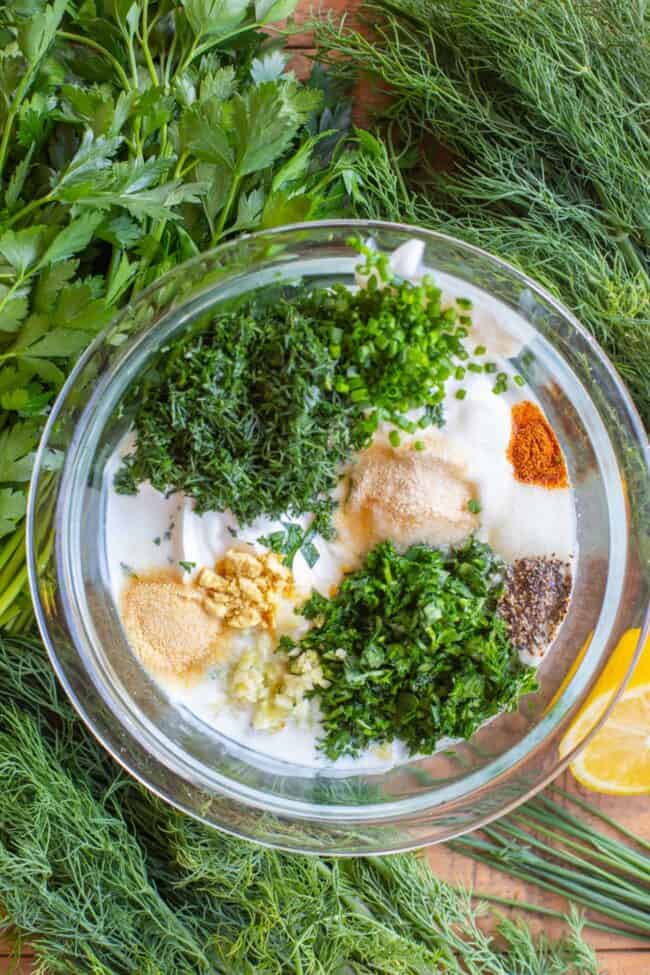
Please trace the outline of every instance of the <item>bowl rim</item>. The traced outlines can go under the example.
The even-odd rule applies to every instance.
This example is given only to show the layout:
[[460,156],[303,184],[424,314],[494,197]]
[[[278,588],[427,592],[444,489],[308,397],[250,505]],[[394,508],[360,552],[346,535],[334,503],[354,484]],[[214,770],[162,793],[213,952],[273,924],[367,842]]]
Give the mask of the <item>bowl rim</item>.
[[[646,473],[650,476],[650,450],[639,414],[618,372],[596,340],[567,308],[540,284],[501,258],[458,238],[414,225],[376,220],[341,219],[294,223],[237,236],[173,268],[131,299],[84,351],[62,386],[45,425],[36,455],[31,479],[26,518],[28,579],[37,622],[53,668],[69,699],[86,726],[107,752],[132,776],[165,801],[214,827],[216,823],[152,783],[98,726],[89,709],[75,691],[58,656],[48,630],[47,617],[39,589],[35,539],[36,501],[44,454],[53,427],[80,373],[133,305],[153,294],[182,271],[237,247],[243,241],[321,229],[401,232],[405,234],[416,232],[419,236],[452,245],[492,262],[539,295],[578,332],[613,380],[643,457]],[[444,799],[434,802],[430,791],[423,792],[418,803],[413,805],[413,797],[360,807],[314,806],[304,801],[278,798],[262,791],[231,782],[226,785],[222,794],[256,809],[294,821],[310,820],[324,824],[337,820],[359,824],[364,822],[381,823],[401,814],[407,818],[415,813],[432,812],[444,803]],[[641,628],[636,648],[626,674],[597,723],[583,740],[562,758],[558,758],[550,771],[521,795],[502,805],[497,812],[490,812],[470,828],[476,829],[509,811],[542,789],[566,767],[602,725],[627,684],[650,630],[650,611],[648,607]],[[536,727],[528,732],[522,740],[462,781],[470,782],[474,776],[498,766],[478,787],[492,786],[540,747],[557,727],[549,729],[520,754],[513,755],[550,716],[561,699],[562,694]],[[262,840],[255,836],[256,841],[275,848],[294,850],[298,847]],[[415,840],[395,846],[394,850],[417,848],[423,842]],[[249,833],[218,824],[220,828],[234,835],[250,838]],[[150,758],[176,777],[179,771],[163,764],[157,754]],[[471,788],[451,799],[452,803],[466,800]],[[116,716],[123,731],[144,747]],[[362,816],[345,816],[354,808],[360,808]],[[106,704],[97,687],[92,690]],[[464,832],[462,827],[445,838]]]

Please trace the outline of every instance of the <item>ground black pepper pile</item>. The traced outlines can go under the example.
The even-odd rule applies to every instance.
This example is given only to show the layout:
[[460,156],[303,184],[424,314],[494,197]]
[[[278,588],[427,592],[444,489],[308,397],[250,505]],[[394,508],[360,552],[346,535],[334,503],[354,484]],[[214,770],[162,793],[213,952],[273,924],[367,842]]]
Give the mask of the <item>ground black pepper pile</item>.
[[512,641],[518,648],[539,655],[544,651],[553,639],[566,613],[572,584],[571,570],[568,563],[554,557],[529,557],[516,560],[509,568],[506,575],[504,591],[499,603],[498,611],[509,627]]

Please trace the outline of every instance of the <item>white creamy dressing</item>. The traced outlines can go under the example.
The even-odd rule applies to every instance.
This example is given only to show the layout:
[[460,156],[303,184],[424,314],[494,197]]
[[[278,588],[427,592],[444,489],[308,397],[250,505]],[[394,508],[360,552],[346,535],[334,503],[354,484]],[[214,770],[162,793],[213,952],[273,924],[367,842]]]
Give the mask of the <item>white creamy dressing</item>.
[[[522,399],[537,402],[530,388],[509,382],[507,391],[497,395],[492,392],[495,376],[467,371],[462,381],[448,380],[444,405],[445,424],[440,432],[454,455],[464,460],[465,474],[481,504],[479,537],[507,561],[526,556],[554,556],[569,561],[575,556],[576,533],[572,490],[550,490],[517,482],[506,454],[511,431],[511,406]],[[257,539],[283,527],[280,521],[261,517],[247,527],[240,527],[231,512],[195,514],[191,502],[178,493],[167,498],[144,483],[136,496],[116,494],[112,481],[122,458],[133,447],[133,436],[128,434],[107,465],[105,474],[106,506],[106,551],[110,587],[117,606],[129,574],[176,566],[183,561],[211,567],[235,543],[248,543],[262,551]],[[192,682],[155,676],[170,698],[227,736],[260,753],[316,769],[333,765],[316,747],[321,727],[314,701],[301,721],[290,720],[282,731],[271,733],[252,730],[249,710],[230,707],[225,693],[228,664],[210,668],[203,678]],[[512,377],[514,370],[508,361],[535,332],[515,313],[471,286],[436,272],[435,281],[443,292],[443,304],[451,304],[456,296],[472,299],[472,331],[465,344],[471,356],[477,344],[487,346],[487,355],[479,361],[496,361],[499,370]],[[315,540],[320,556],[312,569],[298,553],[292,569],[298,594],[305,597],[315,588],[326,596],[354,561],[354,552],[341,536],[333,541]],[[399,743],[367,750],[359,759],[341,758],[335,763],[337,768],[383,769],[407,758],[404,746]],[[413,281],[421,277],[422,246],[415,240],[399,248],[390,259],[394,271]],[[282,629],[301,633],[307,623],[292,613],[280,621]],[[250,632],[236,635],[237,649],[251,646],[260,637]],[[311,516],[289,519],[307,527]],[[403,444],[422,436],[421,432],[412,436],[400,435]],[[178,568],[185,581],[190,582],[194,573]],[[455,396],[459,387],[467,391],[464,400]]]

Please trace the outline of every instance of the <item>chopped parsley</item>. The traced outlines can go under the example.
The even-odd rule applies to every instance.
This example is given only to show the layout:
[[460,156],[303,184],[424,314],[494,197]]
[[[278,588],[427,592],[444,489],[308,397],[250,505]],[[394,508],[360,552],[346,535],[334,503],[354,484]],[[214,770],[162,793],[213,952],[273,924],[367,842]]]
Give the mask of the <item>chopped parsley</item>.
[[186,572],[190,572],[196,567],[197,563],[192,561],[179,560],[178,565]]
[[303,529],[297,522],[282,522],[283,527],[267,536],[261,536],[257,539],[258,543],[266,546],[276,553],[283,556],[284,563],[288,568],[292,568],[295,557],[299,552],[303,557],[309,568],[313,568],[319,559],[319,551],[313,540],[316,535],[326,538],[330,538],[334,535],[330,517],[334,506],[332,502],[327,505],[323,505],[308,527]]
[[468,739],[486,719],[515,708],[521,695],[537,690],[535,670],[521,662],[504,622],[495,612],[501,589],[502,565],[488,546],[473,539],[461,548],[447,552],[419,544],[400,555],[391,542],[382,542],[369,553],[362,568],[346,576],[335,596],[327,598],[315,592],[299,611],[314,624],[297,644],[285,636],[279,646],[289,652],[316,650],[329,686],[317,690],[325,733],[319,746],[331,760],[347,754],[355,756],[368,746],[401,738],[411,753],[431,753],[443,737]]

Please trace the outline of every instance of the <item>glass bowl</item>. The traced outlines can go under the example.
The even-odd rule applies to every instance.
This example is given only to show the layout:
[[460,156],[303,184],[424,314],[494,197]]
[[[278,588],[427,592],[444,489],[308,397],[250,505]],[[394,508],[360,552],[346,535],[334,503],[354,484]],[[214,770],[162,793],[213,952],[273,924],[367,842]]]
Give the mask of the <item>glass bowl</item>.
[[[353,855],[404,850],[445,840],[496,818],[544,787],[576,754],[559,759],[558,744],[625,631],[641,627],[648,600],[648,452],[642,425],[615,370],[576,319],[543,289],[501,260],[447,236],[405,226],[378,222],[343,221],[302,224],[242,237],[181,266],[136,297],[79,361],[52,409],[35,464],[28,515],[30,580],[39,624],[55,670],[80,716],[114,758],[153,792],[206,823],[271,846],[304,852]],[[308,769],[252,752],[171,703],[131,653],[108,586],[104,538],[106,493],[105,464],[130,422],[116,410],[121,398],[159,348],[200,317],[248,292],[278,281],[297,289],[352,281],[357,256],[347,241],[352,233],[371,238],[386,253],[413,237],[423,242],[428,269],[450,274],[490,297],[496,315],[515,317],[527,339],[514,363],[539,399],[562,444],[575,493],[579,553],[571,608],[554,648],[540,668],[540,693],[527,699],[517,713],[499,716],[466,742],[432,756],[409,761],[386,772]],[[62,462],[52,471],[53,450]]]

